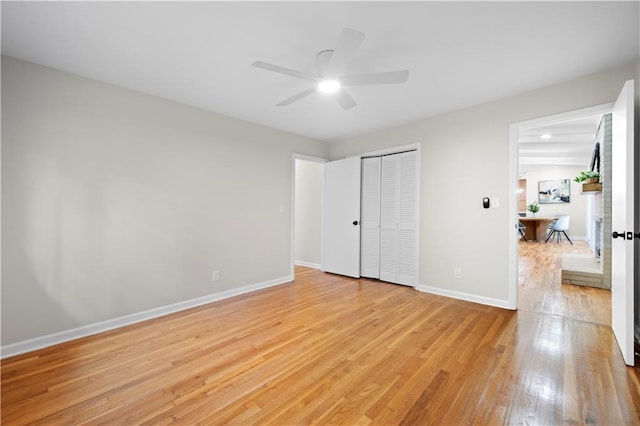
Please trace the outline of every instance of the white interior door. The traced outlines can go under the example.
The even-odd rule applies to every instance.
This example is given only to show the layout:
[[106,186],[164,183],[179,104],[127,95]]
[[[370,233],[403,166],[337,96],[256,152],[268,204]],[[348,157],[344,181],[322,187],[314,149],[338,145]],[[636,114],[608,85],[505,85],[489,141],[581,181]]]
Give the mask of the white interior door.
[[380,278],[380,196],[381,174],[381,161],[380,157],[362,159],[362,184],[361,213],[361,276],[371,278]]
[[612,328],[626,364],[634,366],[634,340],[633,336],[634,320],[634,287],[633,283],[634,243],[634,145],[633,122],[634,84],[631,80],[626,82],[612,112],[612,227],[613,233],[611,258],[612,264],[612,286],[611,290],[612,304]]
[[360,207],[361,171],[361,160],[358,156],[346,159],[329,162],[325,164],[324,198],[324,222],[322,271],[354,277],[360,277]]

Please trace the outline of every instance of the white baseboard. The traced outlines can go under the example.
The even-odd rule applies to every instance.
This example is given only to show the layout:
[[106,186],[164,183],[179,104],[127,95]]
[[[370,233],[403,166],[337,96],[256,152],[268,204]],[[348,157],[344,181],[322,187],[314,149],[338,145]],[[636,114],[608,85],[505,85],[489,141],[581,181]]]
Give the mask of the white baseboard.
[[293,281],[291,275],[263,282],[221,292],[169,305],[104,321],[83,326],[23,341],[10,344],[0,347],[0,359],[2,359],[65,342],[111,330],[176,312],[180,311],[262,289]]
[[305,261],[295,260],[294,263],[295,265],[300,266],[308,267],[316,269],[321,269],[321,265],[319,264],[307,262]]
[[508,300],[497,299],[461,292],[424,285],[415,286],[416,290],[428,293],[452,298],[481,304],[506,309],[513,310]]

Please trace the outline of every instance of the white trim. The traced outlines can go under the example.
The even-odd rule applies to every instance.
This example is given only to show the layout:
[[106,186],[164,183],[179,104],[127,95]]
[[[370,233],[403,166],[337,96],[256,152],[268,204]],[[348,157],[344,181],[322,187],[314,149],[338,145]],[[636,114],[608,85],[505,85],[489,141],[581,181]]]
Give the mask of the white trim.
[[318,269],[320,270],[322,266],[321,264],[312,263],[304,261],[299,260],[295,260],[297,261],[294,261],[294,264],[298,266],[302,266],[311,268]]
[[326,163],[330,160],[324,159],[326,158],[312,156],[304,154],[293,153],[292,155],[295,161],[295,159],[297,159],[310,162],[322,163]]
[[519,151],[518,136],[520,127],[512,123],[510,127],[509,160],[508,205],[508,223],[514,225],[509,227],[509,240],[510,242],[508,250],[508,309],[517,310],[517,292],[519,261],[518,254],[518,217],[517,193],[518,187],[517,183],[519,176]]
[[516,199],[517,189],[517,181],[519,177],[519,154],[518,135],[520,130],[546,123],[551,124],[565,120],[599,114],[611,113],[614,103],[607,103],[589,107],[515,123],[511,124],[509,130],[510,134],[509,141],[509,203],[508,222],[510,229],[510,242],[508,254],[508,299],[509,309],[517,309],[518,279],[518,245],[517,226],[518,220]]
[[[295,279],[295,261],[294,257],[295,243],[295,185],[296,180],[295,165],[295,161],[298,160],[325,164],[329,160],[320,157],[316,157],[304,154],[292,153],[291,172],[292,179],[291,180],[291,210],[290,255],[290,272],[292,279]],[[323,252],[324,220],[322,216],[321,219],[321,257]],[[324,191],[323,189],[322,199],[321,214],[322,215],[324,210],[322,206],[324,205]],[[323,262],[322,257],[320,262]]]
[[402,152],[406,151],[415,150],[419,153],[421,148],[421,142],[417,142],[411,144],[393,147],[381,149],[379,150],[363,153],[351,155],[348,157],[360,156],[358,157],[380,156],[393,154]]
[[520,122],[513,123],[512,126],[516,126],[520,129],[526,129],[532,127],[536,127],[542,124],[549,124],[549,125],[571,119],[575,119],[585,117],[592,115],[610,113],[615,103],[607,103],[575,110],[546,116]]
[[126,326],[206,304],[226,299],[239,295],[282,284],[292,282],[292,275],[221,292],[181,302],[132,314],[59,332],[23,341],[5,345],[0,348],[0,359],[2,359],[62,343]]
[[514,310],[510,306],[509,300],[497,299],[461,292],[424,285],[416,286],[416,290],[423,292],[460,300],[492,306],[505,309]]

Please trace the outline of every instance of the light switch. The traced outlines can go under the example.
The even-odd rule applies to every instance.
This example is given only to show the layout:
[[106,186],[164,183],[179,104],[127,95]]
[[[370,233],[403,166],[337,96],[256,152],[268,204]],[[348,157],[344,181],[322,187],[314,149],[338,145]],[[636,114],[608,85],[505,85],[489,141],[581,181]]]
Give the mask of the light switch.
[[279,211],[280,213],[284,213],[285,209],[285,208],[284,204],[280,204],[279,207]]
[[491,207],[496,208],[498,208],[500,204],[499,203],[499,197],[493,197],[491,200]]

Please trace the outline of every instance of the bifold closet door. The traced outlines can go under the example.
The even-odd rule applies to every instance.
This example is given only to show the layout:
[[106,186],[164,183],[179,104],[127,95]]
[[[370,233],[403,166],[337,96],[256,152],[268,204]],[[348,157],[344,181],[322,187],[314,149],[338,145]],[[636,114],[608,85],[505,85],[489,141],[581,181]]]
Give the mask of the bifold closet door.
[[382,176],[381,187],[381,214],[380,259],[380,279],[386,281],[395,283],[397,278],[398,252],[397,242],[398,232],[398,205],[397,201],[398,171],[398,160],[397,155],[389,155],[381,158],[381,172]]
[[371,158],[366,158],[362,160],[362,178],[361,201],[361,276],[371,278],[380,278],[380,209],[381,160],[380,156]]
[[417,173],[417,153],[414,151],[401,154],[398,154],[399,169],[398,200],[398,260],[397,283],[414,286],[417,285],[417,275],[418,249],[416,232],[417,232]]
[[416,285],[417,266],[416,215],[416,190],[417,186],[416,177],[417,157],[415,151],[385,156],[381,158],[381,200],[380,221],[381,225],[380,236],[380,279],[385,281],[412,286]]

